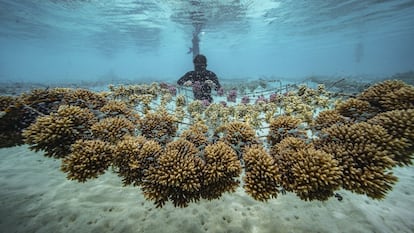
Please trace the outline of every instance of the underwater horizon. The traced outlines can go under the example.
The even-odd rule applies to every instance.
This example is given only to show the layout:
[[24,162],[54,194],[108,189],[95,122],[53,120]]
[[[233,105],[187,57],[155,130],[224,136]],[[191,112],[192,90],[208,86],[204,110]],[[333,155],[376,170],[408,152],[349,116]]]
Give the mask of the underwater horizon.
[[414,1],[409,0],[395,1],[323,1],[289,0],[281,1],[269,0],[259,1],[249,0],[235,1],[231,0],[219,1],[163,1],[155,0],[135,1],[131,0],[117,1],[75,0],[71,1],[43,0],[22,1],[0,0],[0,83],[17,82],[63,83],[103,81],[108,83],[129,80],[136,82],[152,80],[174,82],[187,71],[193,69],[190,49],[194,32],[199,26],[200,52],[207,56],[209,69],[213,70],[221,80],[266,79],[301,79],[313,76],[323,76],[336,78],[351,77],[358,79],[376,79],[414,70]]

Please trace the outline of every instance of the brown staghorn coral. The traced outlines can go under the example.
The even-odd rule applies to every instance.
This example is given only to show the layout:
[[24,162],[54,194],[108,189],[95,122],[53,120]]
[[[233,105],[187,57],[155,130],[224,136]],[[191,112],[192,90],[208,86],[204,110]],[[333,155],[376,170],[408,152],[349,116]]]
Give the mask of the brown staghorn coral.
[[0,108],[3,113],[2,117],[0,119],[0,147],[5,147],[23,144],[23,138],[21,134],[24,129],[34,122],[38,116],[48,115],[52,112],[56,112],[60,105],[64,103],[64,96],[71,91],[71,89],[65,88],[54,88],[52,89],[35,89],[28,93],[24,93],[19,96],[12,97],[10,96],[1,96],[0,99],[1,104]]
[[147,84],[132,85],[128,85],[124,86],[125,85],[120,85],[116,87],[113,85],[108,86],[110,91],[111,91],[114,98],[122,98],[120,99],[126,98],[133,95],[151,95],[155,97],[156,98],[158,94],[161,90],[159,85],[156,83],[151,83],[151,85]]
[[111,100],[106,103],[100,110],[106,116],[111,116],[113,117],[118,116],[122,116],[129,120],[134,124],[138,124],[140,118],[139,114],[130,108],[129,108],[125,102],[121,101],[117,101]]
[[328,153],[312,148],[306,148],[291,154],[284,153],[284,162],[290,164],[288,165],[284,164],[284,168],[280,170],[282,177],[286,178],[285,173],[291,173],[292,177],[287,180],[280,181],[283,185],[287,182],[292,182],[289,185],[300,199],[309,201],[316,200],[324,201],[333,196],[335,191],[340,187],[341,183],[342,173],[337,161]]
[[0,96],[0,111],[2,111],[2,115],[0,119],[0,147],[7,147],[24,144],[23,139],[21,134],[24,129],[34,122],[38,116],[46,115],[56,111],[61,104],[64,96],[70,89],[56,88],[52,89],[35,89],[28,93],[24,93],[19,96]]
[[102,95],[98,93],[96,93],[86,89],[76,89],[67,93],[64,98],[65,103],[71,105],[78,106],[84,108],[95,109],[99,109],[103,107],[106,103],[107,102],[106,98]]
[[32,114],[31,110],[26,108],[22,105],[20,100],[16,97],[8,96],[0,96],[0,114],[1,112],[0,121],[0,148],[6,147],[10,147],[23,144],[23,138],[21,134],[22,130],[28,126],[36,120],[37,114]]
[[113,164],[117,168],[117,172],[123,179],[124,185],[128,185],[132,184],[136,186],[141,184],[145,171],[149,169],[149,167],[153,165],[163,151],[161,145],[156,142],[151,140],[147,140],[141,136],[136,137],[132,136],[126,136],[114,146],[113,155],[114,159]]
[[299,137],[303,138],[306,137],[306,132],[299,127],[301,120],[292,116],[280,116],[276,118],[271,120],[270,123],[269,128],[269,132],[267,137],[268,143],[272,146],[278,143],[283,139],[286,137],[291,136]]
[[292,167],[295,162],[294,158],[292,158],[293,155],[298,153],[299,151],[312,148],[312,145],[307,143],[302,139],[290,136],[285,138],[280,142],[273,146],[271,148],[269,153],[273,158],[278,167],[281,172],[278,181],[283,188],[287,191],[295,191],[295,177],[292,170]]
[[72,146],[72,152],[66,157],[62,161],[61,170],[67,174],[67,178],[71,180],[76,180],[80,182],[84,182],[89,179],[96,178],[100,175],[104,173],[106,169],[110,166],[113,158],[112,155],[112,148],[110,144],[106,142],[99,140],[77,140]]
[[347,122],[347,119],[343,116],[336,110],[327,110],[320,112],[316,118],[312,123],[311,125],[313,129],[318,130],[329,127],[335,124],[343,124]]
[[405,110],[397,110],[381,113],[376,116],[368,121],[368,123],[382,126],[388,133],[392,138],[389,149],[393,154],[393,158],[399,166],[411,165],[414,154],[414,109],[409,109]]
[[362,122],[350,125],[344,125],[340,126],[336,125],[323,130],[323,134],[320,140],[316,141],[315,145],[322,150],[332,155],[338,161],[343,173],[342,180],[342,188],[361,194],[365,194],[374,199],[381,199],[385,197],[386,193],[392,189],[392,186],[398,179],[389,171],[395,164],[392,158],[393,156],[391,152],[386,149],[390,147],[391,138],[384,128],[378,125],[373,125],[365,122]]
[[[386,81],[378,83],[368,88],[356,97],[361,100],[368,101],[372,106],[376,108],[381,112],[389,110],[402,109],[395,106],[400,106],[399,100],[404,102],[406,106],[407,101],[400,98],[407,95],[411,91],[409,91],[412,87],[400,80],[386,80]],[[396,94],[392,93],[398,93],[401,88],[408,88],[408,92],[403,90],[402,93]]]
[[217,143],[209,145],[205,148],[203,156],[204,158],[205,164],[203,168],[203,185],[201,191],[201,197],[205,198],[210,200],[219,198],[224,192],[234,192],[237,187],[238,187],[239,183],[237,179],[240,175],[242,171],[241,165],[236,153],[230,146],[223,142],[217,142]]
[[205,147],[207,145],[208,141],[208,137],[207,132],[208,134],[208,128],[205,124],[204,122],[198,122],[194,124],[192,124],[189,128],[189,129],[183,131],[180,137],[193,143],[197,148],[202,149],[201,147]]
[[118,117],[113,117],[105,118],[96,123],[91,126],[91,130],[94,138],[109,142],[116,142],[126,135],[135,135],[135,125],[129,120],[120,116],[116,116]]
[[202,114],[205,109],[205,107],[202,102],[203,101],[197,100],[195,100],[191,102],[187,105],[187,111],[192,118],[196,118],[197,116]]
[[280,154],[285,153],[295,153],[302,149],[308,148],[312,147],[312,144],[309,144],[304,140],[300,138],[290,136],[285,138],[282,141],[275,145],[271,147],[269,154],[275,159],[277,159]]
[[244,147],[259,143],[255,132],[252,128],[248,123],[240,122],[232,122],[221,126],[216,129],[215,135],[222,133],[221,140],[231,145],[235,149],[238,154],[241,154]]
[[139,129],[142,135],[148,139],[153,139],[164,145],[171,141],[174,136],[175,136],[178,129],[178,124],[176,121],[175,117],[169,114],[166,110],[162,109],[156,112],[149,112],[145,114],[144,118],[141,119],[140,125]]
[[273,159],[265,150],[261,145],[254,145],[245,148],[244,153],[245,171],[245,175],[243,178],[244,184],[243,186],[246,192],[256,200],[261,201],[266,201],[271,198],[276,198],[278,193],[278,185],[277,181],[279,176],[280,176],[278,168],[275,163]]
[[368,101],[352,98],[350,98],[343,102],[337,105],[335,109],[340,115],[351,118],[352,120],[357,122],[364,121],[376,115],[377,113],[376,109],[373,108]]
[[29,148],[36,151],[41,150],[45,150],[45,156],[60,158],[65,156],[70,153],[70,147],[76,140],[90,137],[90,127],[97,120],[89,109],[81,108],[77,106],[72,106],[62,105],[56,113],[52,113],[49,115],[38,117],[35,122],[25,129],[22,134],[25,139],[25,142],[30,145]]
[[158,159],[155,165],[150,167],[146,172],[142,184],[142,189],[146,199],[154,201],[157,207],[162,207],[168,200],[172,201],[175,207],[186,207],[189,202],[200,200],[200,191],[202,183],[202,176],[203,162],[201,158],[197,155],[199,152],[194,144],[183,139],[176,140],[167,144],[164,152]]
[[12,104],[13,106],[13,104],[17,99],[17,97],[11,96],[0,96],[0,111],[3,112],[7,111]]
[[184,107],[186,104],[186,97],[183,95],[181,94],[176,97],[176,101],[175,103],[176,107]]
[[51,89],[35,89],[28,93],[24,93],[19,97],[22,103],[46,115],[57,111],[60,105],[67,104],[64,100],[65,96],[66,96],[74,90],[67,88],[53,88]]
[[395,91],[387,93],[379,102],[386,112],[387,111],[397,110],[408,109],[413,109],[414,107],[414,86],[406,85]]

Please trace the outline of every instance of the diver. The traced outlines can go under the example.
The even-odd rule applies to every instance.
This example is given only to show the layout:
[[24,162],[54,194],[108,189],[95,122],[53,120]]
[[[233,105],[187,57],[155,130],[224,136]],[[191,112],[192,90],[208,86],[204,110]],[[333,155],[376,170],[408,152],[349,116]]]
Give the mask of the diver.
[[215,73],[211,71],[206,69],[207,65],[207,58],[203,55],[199,54],[194,57],[193,61],[194,65],[194,71],[189,71],[177,81],[177,85],[192,86],[193,93],[195,99],[200,100],[206,100],[210,103],[212,103],[213,99],[211,96],[211,89],[220,90],[221,86]]

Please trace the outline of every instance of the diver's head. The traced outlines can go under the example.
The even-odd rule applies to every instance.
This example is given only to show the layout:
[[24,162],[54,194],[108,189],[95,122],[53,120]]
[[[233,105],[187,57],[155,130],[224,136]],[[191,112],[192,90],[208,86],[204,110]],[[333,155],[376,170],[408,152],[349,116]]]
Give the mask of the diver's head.
[[207,65],[207,60],[205,56],[201,54],[199,54],[195,56],[193,60],[194,66],[196,71],[197,70],[201,70],[206,69]]

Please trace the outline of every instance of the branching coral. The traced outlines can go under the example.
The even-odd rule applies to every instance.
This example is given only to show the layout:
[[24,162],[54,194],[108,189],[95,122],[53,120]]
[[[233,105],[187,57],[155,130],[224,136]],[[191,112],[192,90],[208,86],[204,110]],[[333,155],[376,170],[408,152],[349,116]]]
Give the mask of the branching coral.
[[294,92],[290,92],[285,96],[283,96],[283,100],[281,104],[284,113],[288,116],[295,116],[307,122],[311,120],[312,118],[313,106],[311,106],[314,98],[307,95],[301,97],[296,95]]
[[[233,192],[239,187],[243,164],[245,169],[243,184],[245,191],[256,200],[266,201],[277,196],[280,189],[293,192],[303,200],[327,200],[340,187],[377,199],[383,199],[397,179],[390,171],[395,165],[411,165],[414,153],[414,88],[400,81],[387,81],[371,87],[363,93],[336,106],[333,110],[321,111],[315,120],[316,108],[328,108],[332,102],[323,86],[315,90],[302,86],[291,85],[284,95],[271,95],[265,90],[260,94],[256,105],[242,104],[229,106],[225,103],[218,104],[194,101],[186,106],[186,98],[181,95],[176,98],[175,109],[166,110],[167,105],[173,107],[174,103],[169,103],[176,91],[166,85],[150,85],[110,87],[111,95],[80,89],[55,89],[37,90],[19,97],[0,97],[0,126],[2,143],[17,143],[20,130],[32,150],[44,150],[46,156],[63,158],[61,170],[67,173],[68,179],[84,182],[103,174],[110,166],[123,180],[124,185],[140,186],[146,199],[151,200],[160,208],[169,200],[177,207],[183,207],[202,198],[210,200],[219,198],[226,192]],[[269,129],[268,135],[259,135],[267,138],[268,153],[255,130]],[[176,138],[179,124],[187,125],[188,120],[192,124]],[[313,129],[313,139],[307,137],[308,129]],[[185,110],[192,116],[186,120]],[[142,120],[136,109],[144,114]],[[9,135],[16,133],[16,140]],[[286,115],[276,117],[277,113]],[[208,135],[214,129],[214,135]],[[111,102],[106,97],[113,97]],[[152,111],[153,106],[159,110]]]
[[234,192],[238,186],[240,182],[236,179],[239,177],[242,170],[241,165],[234,150],[228,145],[223,142],[217,142],[217,143],[209,145],[205,148],[203,157],[204,157],[205,164],[203,168],[203,185],[201,191],[201,195],[202,197],[210,200],[219,198],[224,192]]
[[371,107],[370,103],[366,101],[353,98],[351,98],[337,105],[335,109],[343,116],[351,118],[354,121],[358,122],[362,121],[366,121],[367,119],[371,118],[377,114],[376,110],[372,107]]
[[313,122],[311,126],[316,130],[321,130],[321,129],[329,127],[335,124],[345,124],[347,121],[347,119],[343,116],[336,110],[326,110],[321,112],[320,112],[316,118]]
[[176,107],[184,107],[186,104],[186,99],[184,95],[178,95],[176,98],[176,103],[175,101]]
[[171,102],[173,97],[171,93],[166,93],[161,96],[160,106],[164,107],[170,102]]
[[306,132],[302,129],[301,130],[299,126],[301,122],[301,120],[292,116],[280,116],[276,118],[271,120],[269,127],[269,132],[267,137],[268,143],[272,146],[278,143],[283,139],[286,137],[291,136],[300,137],[302,138],[306,136]]
[[222,193],[227,192],[234,192],[238,186],[240,182],[236,179],[239,177],[242,170],[241,165],[234,150],[228,145],[223,142],[217,142],[217,143],[209,145],[205,148],[204,153],[204,158],[205,164],[203,168],[203,185],[201,193],[202,197],[210,200],[215,199],[220,197]]
[[277,144],[271,147],[270,152],[271,156],[274,160],[281,172],[278,180],[277,180],[284,189],[288,191],[295,191],[295,177],[292,168],[295,162],[295,158],[293,156],[297,154],[299,151],[309,149],[313,147],[308,144],[302,139],[290,136],[285,138]]
[[[281,169],[282,177],[286,178],[285,173],[291,173],[292,177],[290,177],[286,180],[281,181],[282,184],[286,184],[288,180],[293,182],[289,184],[290,188],[303,200],[319,200],[323,201],[333,196],[335,190],[339,189],[341,182],[341,178],[342,172],[338,166],[338,162],[329,154],[325,152],[311,148],[307,148],[291,154],[283,153],[283,169]],[[278,160],[278,163],[282,160]]]
[[142,135],[148,139],[153,139],[164,145],[172,140],[173,137],[175,136],[178,129],[178,124],[175,117],[171,115],[165,110],[162,109],[154,113],[148,112],[141,121],[139,129]]
[[318,84],[316,92],[316,95],[327,95],[329,94],[326,89],[325,84]]
[[188,130],[183,131],[179,138],[181,138],[185,139],[193,143],[197,148],[202,149],[204,149],[199,147],[204,147],[207,145],[208,141],[208,137],[207,133],[208,131],[208,127],[203,123],[205,122],[198,122],[196,123],[191,125]]
[[197,115],[201,115],[203,112],[204,108],[203,103],[199,100],[195,100],[188,104],[187,109],[187,110],[191,117],[195,118]]
[[317,95],[316,97],[315,95],[314,104],[315,106],[321,108],[329,108],[329,104],[330,105],[332,100],[331,99],[331,98],[325,96],[321,96]]
[[295,192],[298,197],[304,200],[319,200],[323,201],[333,196],[333,192],[339,188],[341,184],[342,172],[336,160],[329,154],[320,150],[314,149],[312,144],[307,144],[304,140],[293,137],[287,137],[272,148],[270,152],[276,163],[280,171],[280,175],[278,181],[285,190]]
[[240,156],[243,148],[250,145],[257,144],[258,140],[254,131],[249,124],[242,122],[232,122],[227,124],[226,124],[217,128],[215,133],[216,135],[221,133],[223,134],[221,138],[221,140],[229,144],[237,151]]
[[128,107],[126,103],[122,101],[117,101],[111,100],[113,101],[109,101],[99,110],[107,117],[111,117],[122,116],[126,118],[135,124],[138,124],[139,122],[140,117],[138,113],[133,110],[129,107]]
[[392,186],[398,179],[389,171],[395,164],[392,153],[387,150],[392,142],[391,138],[384,128],[378,125],[374,125],[364,122],[348,125],[335,125],[329,128],[323,130],[323,134],[320,140],[315,142],[317,147],[333,156],[338,161],[343,173],[342,180],[342,187],[348,190],[361,194],[365,194],[370,197],[376,199],[384,198],[387,192],[392,189]]
[[270,102],[265,105],[264,114],[264,121],[269,124],[271,120],[272,120],[279,109],[278,108],[276,104],[272,102]]
[[86,89],[77,89],[67,93],[64,98],[65,103],[69,105],[80,106],[78,107],[93,109],[98,109],[102,107],[106,104],[107,100],[104,96]]
[[118,174],[123,177],[123,181],[124,185],[128,185],[132,184],[136,186],[141,184],[145,171],[149,169],[156,161],[163,151],[161,145],[156,142],[151,140],[147,140],[141,136],[136,137],[130,136],[126,136],[114,146],[113,155],[114,159],[113,164],[117,169]]
[[67,157],[62,160],[61,170],[67,173],[67,178],[71,180],[76,180],[80,182],[84,182],[89,179],[96,178],[100,175],[104,173],[106,169],[110,166],[113,158],[112,155],[112,148],[110,144],[99,140],[77,140],[72,146],[72,151]]
[[70,145],[79,139],[90,138],[90,126],[97,121],[93,114],[89,109],[72,106],[62,105],[56,113],[52,113],[49,115],[38,117],[35,122],[25,129],[22,134],[27,144],[29,144],[31,149],[36,151],[41,150],[45,150],[45,156],[61,158],[70,153]]
[[383,98],[379,101],[382,107],[387,111],[396,110],[409,109],[413,109],[414,107],[414,86],[412,86],[406,85],[395,91],[387,93]]
[[253,109],[252,105],[241,104],[237,104],[236,106],[235,104],[234,118],[237,119],[244,119],[245,117],[250,115]]
[[142,112],[146,113],[150,111],[151,107],[150,106],[151,102],[156,98],[156,95],[148,94],[136,95],[138,94],[135,94],[128,96],[128,103],[135,106],[141,103],[142,105]]
[[270,151],[270,155],[275,159],[278,160],[280,155],[285,153],[287,154],[296,153],[300,150],[305,149],[312,148],[312,145],[307,143],[306,141],[300,138],[290,136],[285,138],[282,141],[275,145],[271,147]]
[[180,139],[176,141],[168,143],[164,152],[159,158],[155,166],[151,166],[145,174],[145,179],[143,179],[142,189],[145,197],[150,200],[154,201],[157,207],[162,207],[170,199],[176,207],[186,207],[189,202],[200,200],[200,191],[202,184],[202,176],[203,162],[201,158],[197,156],[198,151],[194,144],[183,139]]
[[204,113],[204,117],[210,129],[214,129],[218,127],[223,124],[225,124],[229,122],[230,115],[232,115],[231,110],[234,110],[234,108],[226,107],[219,103],[212,103],[205,109]]
[[185,112],[183,108],[184,107],[176,107],[174,113],[174,115],[178,122],[179,121],[183,121],[183,120],[185,116]]
[[28,126],[35,121],[37,114],[26,108],[17,97],[5,96],[0,96],[0,109],[1,113],[0,122],[0,148],[14,146],[23,144],[23,139],[21,135],[22,130]]
[[261,127],[262,123],[262,119],[259,117],[261,113],[264,109],[262,104],[250,105],[242,104],[238,104],[240,105],[236,105],[236,109],[235,115],[236,113],[235,119],[242,119],[252,127],[255,129],[259,129]]
[[278,168],[275,163],[273,159],[265,150],[261,145],[254,145],[245,148],[243,157],[245,164],[244,188],[246,192],[256,200],[261,201],[266,201],[271,198],[276,198],[278,193],[278,185],[277,181],[280,175]]
[[73,92],[73,90],[68,88],[53,88],[51,89],[35,89],[28,93],[23,93],[20,97],[21,103],[26,105],[46,115],[51,113],[57,111],[60,105],[65,104],[69,104],[63,100]]
[[372,106],[376,108],[380,111],[385,111],[399,109],[403,109],[408,106],[413,106],[413,87],[399,80],[386,80],[386,81],[376,84],[368,88],[364,91],[357,97],[358,99],[368,101]]
[[392,138],[392,139],[389,145],[390,146],[389,150],[393,153],[393,158],[399,166],[407,165],[411,165],[414,154],[414,109],[408,109],[406,110],[398,110],[390,111],[379,114],[373,118],[368,121],[368,123],[382,126],[388,133]]
[[129,120],[123,117],[117,116],[119,117],[113,117],[105,118],[96,123],[91,126],[91,130],[95,139],[99,139],[108,142],[116,142],[126,135],[135,135],[135,125]]
[[33,90],[29,93],[24,93],[20,96],[13,97],[11,96],[0,96],[0,111],[2,111],[2,115],[0,119],[0,147],[8,147],[23,144],[23,138],[21,134],[23,130],[35,121],[37,117],[55,112],[62,103],[65,94],[69,92],[70,89],[57,88],[53,89],[37,89]]
[[157,83],[153,83],[149,85],[147,84],[133,85],[123,86],[125,85],[120,85],[116,87],[112,85],[108,87],[111,92],[114,97],[115,98],[119,98],[123,99],[126,97],[134,95],[150,95],[156,97],[158,93],[160,93],[161,89],[160,87]]
[[5,112],[3,111],[7,111],[10,106],[14,104],[13,103],[17,100],[17,97],[9,96],[0,96],[0,111]]

